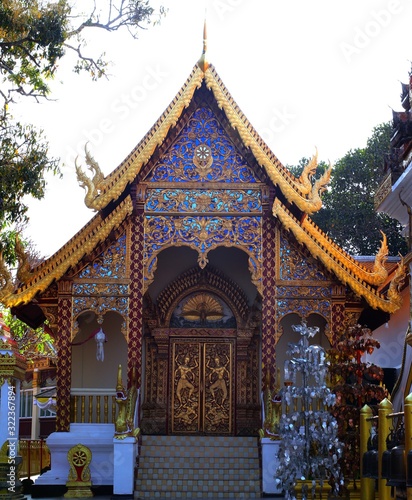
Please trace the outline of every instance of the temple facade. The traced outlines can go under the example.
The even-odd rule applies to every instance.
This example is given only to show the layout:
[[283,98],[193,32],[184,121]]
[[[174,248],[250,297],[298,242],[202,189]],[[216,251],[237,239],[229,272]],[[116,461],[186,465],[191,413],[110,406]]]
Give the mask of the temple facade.
[[[96,212],[92,219],[54,255],[34,269],[26,269],[24,254],[20,254],[19,284],[15,288],[5,270],[1,301],[32,328],[46,323],[55,336],[57,349],[57,405],[56,434],[72,433],[74,422],[98,426],[117,420],[115,403],[122,402],[122,386],[136,387],[137,425],[143,435],[256,436],[263,425],[261,395],[265,380],[274,385],[277,367],[282,365],[287,342],[294,340],[291,326],[303,320],[321,330],[315,342],[328,346],[345,321],[392,313],[400,308],[399,284],[405,272],[402,264],[398,266],[390,283],[385,263],[387,252],[385,238],[372,266],[361,263],[345,252],[314,224],[310,216],[322,207],[321,193],[326,189],[332,168],[315,180],[316,154],[297,179],[275,156],[242,113],[216,71],[203,55],[165,112],[122,163],[105,178],[95,160],[86,149],[85,162],[93,175],[87,176],[78,164],[77,177],[86,191],[85,204]],[[114,431],[133,434],[132,422],[126,422],[126,429]],[[77,436],[64,442],[77,444]]]

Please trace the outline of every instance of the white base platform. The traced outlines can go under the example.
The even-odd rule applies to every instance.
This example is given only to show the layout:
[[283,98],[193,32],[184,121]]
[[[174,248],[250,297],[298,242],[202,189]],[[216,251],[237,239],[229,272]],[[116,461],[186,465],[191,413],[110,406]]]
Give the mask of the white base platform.
[[278,495],[282,495],[283,493],[275,476],[278,466],[278,453],[280,441],[272,440],[269,438],[261,438],[262,458],[262,488],[264,494]]
[[114,424],[70,424],[70,432],[54,432],[48,437],[46,441],[51,453],[51,470],[43,474],[36,479],[35,485],[65,485],[68,479],[69,467],[67,456],[69,449],[78,444],[86,445],[92,452],[92,460],[90,465],[91,479],[93,486],[109,485],[113,485],[114,467],[114,451],[113,446]]

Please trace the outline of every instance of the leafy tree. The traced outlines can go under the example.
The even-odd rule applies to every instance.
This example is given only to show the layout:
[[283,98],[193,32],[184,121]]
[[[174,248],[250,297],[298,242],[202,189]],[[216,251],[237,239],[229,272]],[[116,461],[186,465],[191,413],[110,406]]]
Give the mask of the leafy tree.
[[[122,29],[127,29],[133,38],[137,38],[139,30],[151,23],[155,13],[148,0],[94,0],[88,13],[83,14],[75,12],[74,0],[1,0],[0,5],[0,220],[0,232],[16,222],[27,220],[27,207],[23,200],[25,194],[41,200],[44,195],[46,172],[59,173],[58,160],[48,156],[48,144],[41,131],[37,130],[31,125],[15,121],[10,108],[23,98],[46,99],[50,96],[49,83],[56,73],[60,59],[70,51],[76,54],[75,72],[85,71],[95,80],[106,75],[107,63],[103,54],[97,56],[86,54],[84,33],[92,28],[113,32]],[[3,236],[0,250],[6,249]],[[164,14],[164,9],[160,8],[160,15]]]
[[[365,148],[358,148],[350,151],[335,163],[329,189],[323,195],[323,208],[312,217],[316,224],[338,244],[345,250],[354,255],[374,255],[379,248],[382,237],[381,231],[385,233],[388,239],[389,250],[392,255],[407,253],[407,244],[401,233],[402,229],[400,223],[384,214],[376,212],[374,208],[374,195],[379,185],[384,158],[390,148],[390,137],[392,130],[391,123],[385,123],[374,128]],[[299,175],[305,163],[301,161],[299,166],[291,169],[295,175]],[[325,168],[324,164],[320,163],[321,170]]]
[[45,358],[45,357],[53,359],[56,357],[56,352],[54,346],[54,338],[48,333],[47,328],[40,327],[34,330],[21,321],[13,317],[9,310],[3,310],[2,313],[4,322],[10,329],[11,336],[17,343],[19,352],[26,357],[27,361],[33,361],[40,358]]
[[340,459],[341,469],[346,479],[353,481],[354,485],[359,477],[360,461],[359,438],[360,410],[365,404],[376,405],[388,395],[385,387],[381,385],[384,374],[382,368],[362,361],[362,357],[366,352],[370,354],[381,345],[373,338],[371,330],[358,324],[344,326],[335,338],[332,347],[328,352],[329,372],[330,382],[336,397],[336,402],[332,410],[332,415],[336,418],[338,425],[338,436],[343,445],[343,453]]

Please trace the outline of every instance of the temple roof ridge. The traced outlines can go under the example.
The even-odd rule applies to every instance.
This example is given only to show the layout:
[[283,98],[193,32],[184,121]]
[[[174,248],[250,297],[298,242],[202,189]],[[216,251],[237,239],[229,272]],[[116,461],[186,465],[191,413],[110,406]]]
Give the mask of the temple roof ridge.
[[128,184],[132,182],[149,161],[156,149],[162,144],[170,130],[176,125],[183,112],[190,104],[196,91],[204,84],[212,93],[219,108],[223,110],[232,128],[236,130],[244,146],[249,149],[260,167],[264,169],[272,183],[279,188],[287,199],[305,213],[311,214],[317,211],[322,207],[321,194],[330,180],[331,166],[308,190],[303,178],[296,178],[280,161],[261,137],[243,113],[222,81],[213,65],[208,63],[204,71],[198,61],[193,68],[188,78],[169,105],[148,132],[120,165],[97,184],[93,184],[93,178],[85,183],[84,172],[78,173],[78,179],[86,189],[85,203],[90,208],[97,211],[103,209],[110,203],[119,198]]
[[[374,287],[383,283],[383,275],[368,272],[366,268],[360,265],[348,254],[325,235],[308,216],[300,222],[277,198],[273,206],[273,213],[281,222],[284,228],[293,233],[298,242],[306,246],[313,257],[318,258],[326,268],[338,277],[342,282],[346,284],[372,307],[386,312],[393,313],[400,307],[401,299],[398,290],[393,287],[387,297],[381,293]],[[399,267],[399,277],[404,272],[402,258]],[[383,274],[387,274],[384,269]]]

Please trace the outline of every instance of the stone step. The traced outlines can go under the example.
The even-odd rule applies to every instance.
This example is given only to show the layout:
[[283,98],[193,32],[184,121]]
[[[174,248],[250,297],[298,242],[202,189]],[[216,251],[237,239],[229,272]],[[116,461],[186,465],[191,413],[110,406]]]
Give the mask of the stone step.
[[158,499],[162,500],[169,499],[177,499],[200,500],[204,500],[208,499],[213,500],[261,500],[261,495],[254,492],[247,493],[243,492],[238,492],[233,494],[229,492],[215,491],[209,491],[205,492],[199,491],[183,491],[169,490],[164,492],[156,491],[143,491],[135,492],[134,497],[135,500],[152,499]]
[[249,437],[195,436],[142,436],[142,443],[139,455],[139,466],[137,475],[135,497],[137,499],[155,498],[222,499],[255,499],[260,498],[261,483],[260,478],[260,464],[257,438]]
[[224,470],[216,468],[203,470],[197,469],[186,469],[177,468],[173,469],[153,468],[144,468],[139,470],[137,478],[142,481],[147,480],[157,480],[166,481],[175,479],[190,480],[203,480],[207,481],[214,480],[221,480],[225,481],[230,480],[259,480],[258,470],[254,469],[232,469]]
[[204,469],[209,468],[232,469],[238,469],[255,467],[259,467],[259,460],[257,456],[249,457],[240,456],[238,457],[229,456],[225,457],[215,457],[211,456],[206,458],[201,456],[188,458],[183,456],[178,456],[168,457],[153,455],[140,455],[139,461],[141,466],[150,467],[167,468]]
[[171,436],[157,435],[143,435],[142,439],[145,444],[152,445],[157,445],[161,446],[168,445],[182,446],[199,445],[211,447],[225,447],[229,446],[242,447],[257,446],[258,441],[257,437],[210,436],[187,436],[175,435]]
[[140,457],[158,457],[160,456],[171,459],[180,457],[188,459],[192,459],[201,458],[205,459],[210,458],[217,458],[240,457],[251,459],[255,458],[257,456],[257,452],[256,448],[234,448],[230,447],[214,448],[207,448],[191,446],[192,447],[170,446],[166,447],[162,446],[149,446],[145,445],[141,447]]

